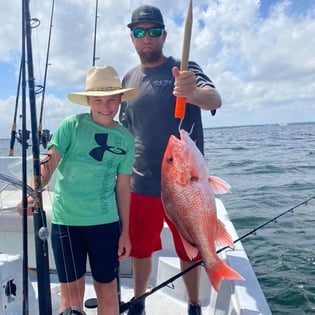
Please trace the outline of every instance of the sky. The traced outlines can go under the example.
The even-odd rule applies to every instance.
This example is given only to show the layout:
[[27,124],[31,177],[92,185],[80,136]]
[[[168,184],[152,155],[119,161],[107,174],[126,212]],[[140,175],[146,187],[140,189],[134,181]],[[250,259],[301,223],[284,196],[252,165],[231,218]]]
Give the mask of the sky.
[[[315,121],[315,0],[193,0],[193,26],[190,53],[190,59],[198,63],[215,84],[222,98],[222,106],[213,118],[209,112],[202,112],[204,127],[221,127],[242,125],[282,123]],[[72,114],[88,111],[88,107],[73,104],[66,99],[69,92],[83,91],[86,73],[93,63],[93,53],[96,0],[55,0],[52,25],[51,22],[52,0],[30,0],[31,17],[40,19],[40,25],[32,30],[32,47],[35,81],[35,85],[43,85],[44,79],[49,30],[51,35],[44,107],[43,127],[53,131],[64,118]],[[121,78],[131,68],[138,64],[139,60],[130,39],[130,32],[126,25],[130,22],[132,11],[140,5],[149,4],[159,7],[164,17],[167,33],[163,54],[180,58],[183,38],[183,26],[189,1],[153,0],[149,1],[121,0],[98,0],[95,66],[111,65],[117,70]],[[21,24],[22,18],[21,1],[2,1],[0,13],[2,23],[0,27],[0,138],[9,138],[14,117],[22,46]],[[21,129],[21,106],[19,97],[17,128]],[[36,103],[38,117],[42,96],[38,94]]]

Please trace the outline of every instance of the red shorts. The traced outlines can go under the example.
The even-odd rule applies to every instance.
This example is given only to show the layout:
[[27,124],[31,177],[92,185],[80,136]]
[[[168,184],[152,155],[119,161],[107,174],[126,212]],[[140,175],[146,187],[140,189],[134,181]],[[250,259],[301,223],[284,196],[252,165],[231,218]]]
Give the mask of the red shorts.
[[[129,231],[132,248],[130,256],[137,258],[146,258],[151,256],[156,251],[162,249],[161,232],[163,228],[164,220],[166,221],[172,233],[176,252],[179,258],[185,261],[192,261],[188,257],[184,248],[178,232],[173,224],[165,214],[161,199],[160,197],[154,197],[133,193],[131,194],[130,223]],[[198,255],[193,261],[198,261],[202,258]]]

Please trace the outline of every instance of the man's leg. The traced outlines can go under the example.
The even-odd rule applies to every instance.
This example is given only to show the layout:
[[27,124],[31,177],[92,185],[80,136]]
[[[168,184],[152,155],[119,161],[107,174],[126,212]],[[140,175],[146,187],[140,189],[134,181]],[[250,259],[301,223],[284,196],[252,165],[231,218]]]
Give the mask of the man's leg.
[[[199,303],[199,297],[200,283],[201,267],[197,266],[184,275],[183,274],[183,279],[186,289],[188,298],[190,303],[194,305],[200,304]],[[180,260],[181,269],[182,271],[188,268],[197,262],[191,262]]]
[[[145,294],[148,285],[152,270],[152,257],[146,258],[133,258],[133,271],[134,293],[134,297],[137,298]],[[140,301],[133,303],[128,312],[128,315],[145,315],[145,300],[140,300]]]
[[[188,298],[188,315],[201,315],[201,307],[199,303],[200,280],[201,274],[201,267],[197,266],[184,275],[183,276],[183,280],[185,285]],[[180,260],[181,270],[183,271],[191,266],[197,262],[191,262]]]
[[[201,267],[197,266],[184,275],[183,274],[183,279],[187,294],[188,300],[188,315],[201,315],[201,308],[199,302],[200,281],[201,273]],[[197,255],[192,262],[188,257],[178,232],[173,223],[165,215],[165,219],[172,233],[176,252],[180,260],[180,266],[182,271],[195,264],[196,262],[201,260],[201,256]]]
[[147,257],[149,258],[138,259],[140,258],[133,258],[133,274],[134,288],[134,292],[135,298],[136,298],[144,294],[146,291],[151,274],[152,270],[152,257]]
[[[134,293],[136,299],[145,293],[151,276],[152,268],[152,254],[156,251],[161,249],[162,245],[160,236],[163,226],[163,220],[164,212],[160,198],[148,196],[132,193],[131,197],[130,220],[130,225],[129,229],[130,233],[130,238],[132,247],[130,256],[133,257],[133,271]],[[133,303],[129,310],[128,315],[141,315],[145,314],[144,307],[144,299],[136,303]]]

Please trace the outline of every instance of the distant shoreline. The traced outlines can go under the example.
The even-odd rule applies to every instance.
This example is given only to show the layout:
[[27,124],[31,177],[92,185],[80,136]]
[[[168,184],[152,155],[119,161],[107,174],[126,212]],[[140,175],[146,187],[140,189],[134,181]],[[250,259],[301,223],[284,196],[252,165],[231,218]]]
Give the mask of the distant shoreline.
[[204,127],[204,129],[218,129],[235,128],[252,127],[273,126],[277,126],[275,125],[282,126],[294,125],[307,124],[315,124],[315,121],[309,121],[307,122],[289,122],[277,123],[261,124],[257,124],[239,125],[226,126],[208,127]]
[[[307,124],[315,124],[315,121],[309,121],[307,122],[287,122],[279,123],[261,124],[256,124],[240,125],[224,126],[208,127],[204,127],[205,130],[212,129],[218,129],[235,128],[241,128],[252,127],[269,126],[273,126],[278,125],[282,127],[290,125]],[[0,138],[0,140],[10,140],[10,138]]]

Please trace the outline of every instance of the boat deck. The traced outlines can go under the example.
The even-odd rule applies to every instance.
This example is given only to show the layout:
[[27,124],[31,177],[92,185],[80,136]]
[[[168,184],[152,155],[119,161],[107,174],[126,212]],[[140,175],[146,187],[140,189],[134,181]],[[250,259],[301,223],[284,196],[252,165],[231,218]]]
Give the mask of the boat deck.
[[[203,314],[223,315],[250,315],[257,314],[270,315],[271,312],[241,242],[237,242],[234,250],[229,249],[220,253],[220,258],[224,260],[244,277],[245,281],[223,281],[218,294],[211,286],[203,267],[201,277],[200,300],[202,306]],[[184,286],[181,276],[173,282],[154,292],[146,298],[147,315],[156,315],[187,314],[187,305]],[[179,259],[175,256],[171,234],[166,224],[162,233],[163,249],[153,255],[153,271],[148,291],[176,275],[180,272]],[[0,213],[0,251],[9,255],[19,254],[18,256],[21,262],[21,244],[22,234],[17,223],[21,221],[19,214],[12,213]],[[128,302],[133,296],[131,265],[131,258],[126,261],[122,262],[120,267],[121,273],[120,281],[122,302]],[[56,273],[52,268],[51,278],[53,315],[59,315],[59,286]],[[234,239],[238,238],[237,234],[221,201],[216,199],[218,215]],[[35,268],[35,252],[33,243],[34,235],[30,225],[29,233],[30,261],[31,267]],[[95,297],[91,276],[88,272],[86,279],[86,285],[85,300]],[[34,308],[30,314],[36,315],[37,309],[36,293],[37,289],[36,275],[30,274],[30,280],[33,286],[35,298],[33,302]],[[14,277],[18,283],[18,287],[22,290],[22,275],[14,271]],[[21,315],[20,310],[16,312],[2,313],[0,309],[0,315]],[[85,309],[86,314],[97,314],[96,309]],[[50,254],[51,265],[54,269],[53,257]],[[1,279],[1,268],[0,270],[0,281]]]
[[[218,293],[213,289],[203,268],[201,277],[200,298],[202,309],[204,315],[271,315],[270,309],[241,242],[237,242],[234,250],[228,249],[221,252],[218,256],[244,277],[245,281],[223,281]],[[4,288],[8,280],[14,279],[17,289],[17,295],[9,297],[5,295],[4,289],[0,290],[0,315],[22,315],[22,259],[23,255],[22,246],[22,218],[17,212],[12,210],[23,194],[14,187],[7,187],[3,181],[0,185],[0,280],[1,288]],[[147,315],[178,315],[187,314],[187,305],[185,291],[182,278],[180,277],[172,283],[154,292],[146,298],[146,305]],[[149,291],[174,276],[180,272],[179,261],[175,254],[172,237],[167,225],[165,224],[162,234],[163,249],[153,255],[153,269]],[[128,302],[133,296],[131,262],[130,258],[120,264],[121,302]],[[50,239],[48,239],[49,251],[49,264],[51,271],[51,279],[53,315],[59,315],[59,286],[55,270],[55,266],[51,249]],[[36,270],[34,235],[34,229],[32,217],[28,217],[28,267]],[[1,158],[0,174],[6,174],[20,178],[16,171],[21,169],[20,160],[16,158]],[[220,199],[216,199],[217,213],[219,218],[224,224],[234,240],[239,238],[225,208]],[[34,315],[38,314],[36,273],[30,275],[30,314]],[[49,229],[51,222],[51,208],[53,191],[43,191],[43,203]],[[95,297],[91,276],[88,272],[86,279],[86,285],[85,300]],[[97,314],[96,309],[86,309],[86,314]]]

